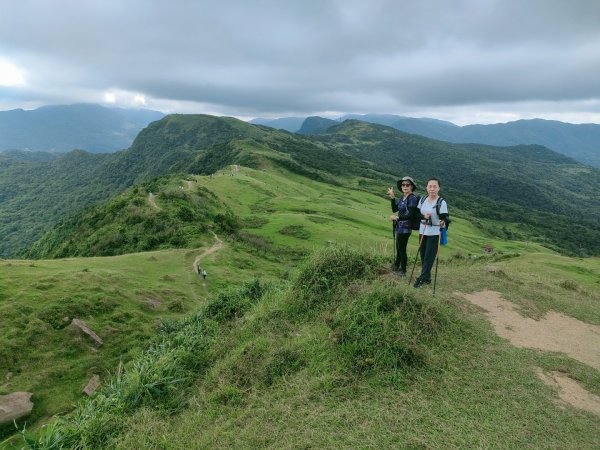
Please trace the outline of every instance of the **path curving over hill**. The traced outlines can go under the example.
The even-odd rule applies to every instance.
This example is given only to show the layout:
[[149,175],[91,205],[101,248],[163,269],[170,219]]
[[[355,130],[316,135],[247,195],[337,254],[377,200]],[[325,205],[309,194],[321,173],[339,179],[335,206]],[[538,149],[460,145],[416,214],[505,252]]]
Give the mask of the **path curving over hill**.
[[201,259],[221,249],[224,244],[222,240],[212,231],[210,231],[213,236],[215,240],[214,244],[199,255],[197,255],[193,263],[193,272],[197,273],[199,263]]

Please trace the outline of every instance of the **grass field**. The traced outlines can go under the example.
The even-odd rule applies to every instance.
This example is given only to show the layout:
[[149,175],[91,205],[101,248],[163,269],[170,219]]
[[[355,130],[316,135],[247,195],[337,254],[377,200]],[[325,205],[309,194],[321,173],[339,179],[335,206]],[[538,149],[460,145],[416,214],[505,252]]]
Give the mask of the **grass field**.
[[[114,375],[120,360],[130,374],[146,347],[153,344],[161,324],[184,318],[189,321],[175,329],[194,335],[192,316],[208,328],[205,354],[184,350],[207,363],[195,372],[185,365],[185,382],[176,387],[186,396],[175,406],[158,394],[125,412],[101,410],[119,432],[102,443],[108,448],[593,448],[600,446],[598,417],[571,407],[557,407],[555,392],[536,377],[535,368],[566,373],[592,393],[600,395],[600,373],[588,366],[562,354],[518,348],[496,335],[479,308],[466,301],[461,294],[493,289],[515,304],[525,317],[539,318],[549,311],[558,311],[591,324],[600,325],[600,260],[563,257],[532,243],[498,241],[485,236],[448,203],[454,218],[447,247],[442,247],[435,296],[429,287],[416,291],[387,271],[393,251],[388,198],[366,192],[317,183],[280,170],[229,169],[211,177],[194,176],[190,187],[204,185],[243,220],[241,237],[226,241],[224,247],[201,260],[209,275],[204,285],[192,269],[193,260],[213,244],[209,234],[204,248],[141,253],[115,257],[28,261],[0,261],[0,394],[22,390],[34,392],[33,424],[45,422],[51,415],[71,410],[89,374]],[[84,319],[105,341],[99,349],[66,326],[73,317]],[[222,294],[254,278],[266,287],[260,295]],[[210,303],[215,311],[229,311],[226,320],[205,311]],[[495,254],[483,256],[482,245],[493,244]],[[183,362],[174,356],[170,361],[174,374]],[[413,255],[418,241],[413,235],[408,248]],[[325,248],[325,256],[304,257]],[[409,355],[395,363],[390,354]],[[326,258],[330,266],[318,266],[320,259]]]

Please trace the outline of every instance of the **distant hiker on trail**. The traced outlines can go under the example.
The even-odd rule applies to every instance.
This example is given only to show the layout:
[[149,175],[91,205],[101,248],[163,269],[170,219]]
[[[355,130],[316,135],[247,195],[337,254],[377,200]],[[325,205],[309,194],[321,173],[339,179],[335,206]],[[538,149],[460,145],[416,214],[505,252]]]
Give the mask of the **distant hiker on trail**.
[[202,275],[202,270],[200,265],[197,266],[197,271],[198,275]]
[[397,272],[401,277],[406,276],[406,270],[408,258],[407,253],[407,244],[414,226],[412,225],[416,223],[418,228],[420,214],[418,208],[418,199],[413,192],[417,189],[413,179],[408,176],[406,176],[397,181],[397,187],[402,193],[401,199],[396,199],[394,191],[392,187],[388,187],[387,193],[391,200],[391,204],[392,212],[397,213],[391,215],[390,218],[393,222],[393,229],[395,244],[395,259],[393,265],[393,270]]
[[414,283],[414,287],[418,288],[425,284],[431,283],[431,271],[437,255],[439,256],[439,250],[441,235],[441,228],[446,227],[449,222],[448,207],[446,201],[438,196],[441,184],[438,178],[430,178],[427,182],[426,188],[428,195],[421,198],[418,205],[421,217],[422,218],[419,230],[419,248],[422,265],[421,273]]
[[207,271],[206,270],[202,270],[202,276],[205,281],[207,275]]

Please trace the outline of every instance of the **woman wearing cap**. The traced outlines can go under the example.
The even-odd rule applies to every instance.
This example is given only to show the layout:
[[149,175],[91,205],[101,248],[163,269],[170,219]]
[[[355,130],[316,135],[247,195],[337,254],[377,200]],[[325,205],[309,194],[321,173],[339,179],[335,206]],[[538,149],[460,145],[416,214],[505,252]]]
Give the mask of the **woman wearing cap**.
[[407,244],[412,231],[411,222],[419,217],[418,204],[418,200],[413,191],[417,188],[411,177],[406,176],[397,182],[398,189],[402,192],[402,197],[396,200],[394,191],[392,187],[388,187],[388,196],[390,197],[392,210],[395,214],[390,216],[391,220],[395,222],[395,233],[396,257],[392,268],[401,276],[406,276],[407,256]]
[[419,231],[420,244],[419,246],[422,265],[421,273],[414,283],[414,287],[418,288],[431,282],[431,270],[433,266],[440,243],[440,236],[441,228],[444,228],[448,219],[448,207],[446,201],[440,198],[438,194],[441,186],[439,179],[435,178],[430,178],[427,182],[426,188],[428,195],[420,199],[418,207],[422,219]]

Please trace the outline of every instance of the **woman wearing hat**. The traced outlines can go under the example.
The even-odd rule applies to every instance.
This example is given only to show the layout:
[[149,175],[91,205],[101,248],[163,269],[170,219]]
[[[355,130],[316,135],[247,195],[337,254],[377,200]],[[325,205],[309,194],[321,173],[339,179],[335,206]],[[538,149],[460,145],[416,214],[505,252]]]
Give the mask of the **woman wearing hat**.
[[407,259],[407,244],[412,231],[411,223],[419,218],[418,200],[413,191],[417,189],[412,177],[406,176],[397,182],[398,189],[402,192],[402,197],[396,200],[394,191],[392,187],[388,187],[387,193],[391,200],[392,212],[397,213],[390,216],[391,220],[395,222],[395,233],[396,257],[392,268],[401,276],[406,276]]

